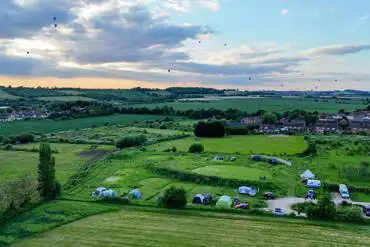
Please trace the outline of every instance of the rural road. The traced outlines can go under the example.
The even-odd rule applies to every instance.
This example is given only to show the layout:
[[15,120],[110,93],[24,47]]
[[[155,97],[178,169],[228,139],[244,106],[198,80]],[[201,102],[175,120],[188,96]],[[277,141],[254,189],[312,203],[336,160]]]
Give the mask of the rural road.
[[346,201],[350,203],[362,206],[370,206],[370,203],[366,202],[359,202],[353,201],[350,199],[343,199],[340,195],[339,193],[333,193],[333,201],[337,207],[339,205],[344,201]]

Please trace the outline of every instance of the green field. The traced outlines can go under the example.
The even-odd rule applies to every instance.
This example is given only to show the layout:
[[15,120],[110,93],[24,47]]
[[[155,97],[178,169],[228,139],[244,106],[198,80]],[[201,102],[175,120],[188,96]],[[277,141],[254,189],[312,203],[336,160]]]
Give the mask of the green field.
[[[62,183],[66,182],[68,178],[76,172],[78,167],[87,162],[93,162],[105,157],[103,156],[112,151],[115,148],[111,146],[98,146],[96,150],[91,151],[90,145],[76,144],[51,144],[52,149],[59,152],[54,154],[56,161],[56,178]],[[38,152],[14,151],[0,151],[0,159],[1,163],[0,168],[0,181],[11,181],[16,179],[25,175],[30,175],[36,178],[37,176],[37,169],[39,156]],[[38,148],[39,144],[30,144],[26,145],[21,145],[22,148],[27,149]]]
[[183,132],[175,130],[143,128],[122,126],[120,125],[116,125],[114,126],[109,126],[94,128],[90,128],[58,132],[47,135],[47,139],[52,142],[58,141],[62,138],[71,142],[81,141],[84,143],[105,143],[114,144],[124,136],[133,135],[144,135],[147,137],[148,141],[152,143],[164,138],[174,138],[183,135]]
[[204,145],[205,152],[233,153],[248,154],[282,154],[284,153],[288,155],[303,152],[307,147],[307,145],[303,139],[303,136],[230,136],[222,138],[197,138],[193,137],[156,144],[148,148],[152,150],[162,151],[169,148],[176,147],[177,150],[187,152],[190,146],[194,143],[200,143]]
[[269,173],[265,171],[260,169],[243,167],[238,166],[222,165],[210,165],[212,166],[207,166],[200,168],[194,169],[193,172],[203,175],[218,176],[218,177],[233,178],[238,179],[242,178],[246,180],[249,180],[253,181],[254,180],[258,181],[261,176],[271,177]]
[[133,105],[139,107],[144,107],[152,108],[157,107],[170,106],[177,110],[181,110],[214,108],[224,110],[231,108],[245,111],[252,113],[262,109],[268,111],[282,112],[296,109],[308,111],[314,111],[332,113],[337,113],[339,109],[344,109],[350,111],[356,109],[363,109],[365,106],[360,99],[343,100],[327,99],[319,99],[315,101],[317,99],[299,98],[249,98],[229,99],[225,97],[225,98],[203,102],[184,102],[162,103],[153,104]]
[[5,135],[18,134],[24,132],[51,133],[51,132],[64,131],[78,128],[87,128],[93,125],[97,126],[102,126],[107,123],[114,124],[127,124],[132,123],[135,121],[154,120],[158,119],[162,119],[165,117],[158,115],[146,115],[124,114],[116,115],[84,118],[69,120],[62,120],[58,121],[48,120],[40,120],[20,121],[16,121],[8,123],[0,123],[0,135]]
[[61,102],[78,101],[94,101],[96,100],[91,98],[80,96],[57,96],[53,97],[41,97],[36,99],[41,100],[55,102]]
[[144,212],[128,210],[117,212],[107,213],[89,217],[47,232],[36,238],[24,241],[14,245],[31,247],[54,246],[370,246],[369,229],[358,227],[334,228],[322,226],[308,225],[303,222],[289,222],[254,220],[239,218],[234,219],[219,215],[211,217],[206,217],[195,215],[184,215],[173,213],[166,214],[155,212]]
[[13,95],[12,95],[0,89],[0,100],[11,99],[17,99],[20,97]]

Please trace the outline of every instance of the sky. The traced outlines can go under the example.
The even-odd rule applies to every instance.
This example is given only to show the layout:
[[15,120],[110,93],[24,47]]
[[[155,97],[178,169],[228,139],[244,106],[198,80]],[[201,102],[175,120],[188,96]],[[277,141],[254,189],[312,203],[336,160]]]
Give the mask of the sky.
[[174,86],[193,86],[255,90],[338,90],[349,89],[370,90],[370,0],[356,0],[356,4],[347,0],[138,0],[0,0],[0,85],[99,88],[126,88],[139,87],[164,88]]

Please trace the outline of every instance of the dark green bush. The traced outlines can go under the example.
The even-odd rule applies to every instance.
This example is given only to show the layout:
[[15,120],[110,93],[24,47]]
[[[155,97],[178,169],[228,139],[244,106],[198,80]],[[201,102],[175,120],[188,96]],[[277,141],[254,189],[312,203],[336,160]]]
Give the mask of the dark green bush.
[[201,121],[196,124],[194,131],[195,136],[200,137],[223,137],[225,134],[225,127],[223,123],[219,121],[213,121],[207,122]]
[[177,188],[173,186],[169,187],[171,188],[166,189],[163,196],[159,198],[158,204],[161,206],[168,208],[183,208],[186,206],[187,202],[186,195],[186,191],[182,188]]
[[189,152],[192,153],[200,153],[204,151],[204,146],[201,144],[200,144],[194,143],[196,144],[192,144],[189,148]]
[[116,145],[116,147],[121,149],[124,148],[138,146],[143,144],[147,141],[147,137],[144,135],[139,135],[137,136],[129,136],[125,137],[117,142]]

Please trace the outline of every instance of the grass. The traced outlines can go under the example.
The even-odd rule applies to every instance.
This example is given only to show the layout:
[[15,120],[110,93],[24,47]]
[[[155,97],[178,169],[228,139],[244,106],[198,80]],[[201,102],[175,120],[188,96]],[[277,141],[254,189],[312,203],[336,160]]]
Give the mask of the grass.
[[116,115],[93,117],[68,120],[55,121],[51,120],[40,120],[20,121],[16,121],[8,123],[0,123],[0,135],[7,135],[16,134],[24,132],[51,133],[51,132],[64,131],[78,128],[77,129],[90,127],[93,125],[97,126],[102,126],[107,123],[114,124],[127,124],[132,123],[135,121],[154,120],[158,119],[162,119],[165,117],[158,115],[146,115],[124,114],[119,114],[121,115]]
[[0,100],[12,99],[16,99],[20,98],[20,97],[13,95],[10,94],[0,89]]
[[307,146],[302,136],[291,136],[287,137],[273,136],[230,136],[222,138],[194,138],[194,137],[171,141],[152,145],[149,149],[152,150],[162,151],[175,146],[180,151],[187,152],[190,146],[194,143],[199,143],[204,144],[205,152],[224,153],[229,153],[252,154],[250,153],[259,154],[280,154],[284,153],[289,155],[299,153],[305,150]]
[[255,168],[243,167],[239,166],[221,165],[210,165],[212,166],[207,166],[200,168],[194,169],[193,172],[203,175],[214,176],[236,179],[241,179],[255,181],[259,181],[260,177],[262,176],[271,177],[271,175],[267,172],[263,170]]
[[74,95],[76,96],[64,96],[46,97],[41,97],[36,99],[41,100],[55,102],[62,102],[79,101],[95,101],[95,99],[90,98],[82,96]]
[[359,192],[354,192],[356,193],[351,194],[352,199],[353,201],[362,202],[369,202],[370,204],[370,194],[363,193]]
[[245,219],[228,217],[221,214],[215,216],[187,215],[174,212],[167,214],[159,212],[150,212],[126,210],[96,215],[60,227],[45,233],[38,237],[22,241],[14,245],[31,247],[54,246],[175,246],[247,246],[302,246],[370,246],[369,230],[364,227],[355,227],[335,228],[306,224],[302,222],[267,221],[255,219]]
[[[80,155],[81,152],[90,150],[91,145],[77,144],[51,144],[52,149],[57,150],[58,153],[53,154],[56,160],[56,176],[59,181],[63,183],[66,182],[69,177],[76,172],[77,168],[83,164],[90,161],[92,162],[100,158],[99,150],[105,150],[112,151],[115,147],[102,145],[88,155]],[[37,152],[13,151],[0,151],[0,158],[1,162],[0,171],[0,181],[10,181],[15,179],[24,175],[30,175],[33,177],[37,177],[37,169],[39,156]],[[27,149],[38,148],[39,144],[31,144],[23,145],[20,147]]]
[[90,128],[74,130],[59,132],[48,135],[48,140],[58,140],[61,138],[66,139],[72,141],[81,140],[87,143],[115,143],[123,137],[129,135],[143,135],[147,136],[149,142],[155,142],[163,138],[167,138],[179,136],[183,134],[183,132],[174,130],[152,129],[148,128],[129,127],[117,125],[115,126],[109,126],[94,128]]
[[207,108],[214,108],[224,110],[231,108],[245,111],[252,113],[262,109],[268,111],[282,112],[287,111],[291,111],[295,109],[310,111],[314,111],[332,113],[337,113],[340,108],[349,111],[366,107],[364,106],[361,100],[357,99],[346,100],[322,99],[315,101],[317,99],[299,98],[247,98],[231,99],[226,97],[221,99],[208,101],[209,102],[183,102],[163,103],[140,105],[133,105],[138,107],[145,106],[151,108],[157,107],[170,106],[177,110],[183,110]]
[[83,218],[87,216],[110,211],[118,210],[118,207],[113,205],[103,205],[95,203],[78,202],[70,201],[51,201],[53,202],[46,203],[32,209],[15,218],[12,222],[3,226],[0,230],[0,243],[9,244],[23,238],[39,234],[63,224]]

